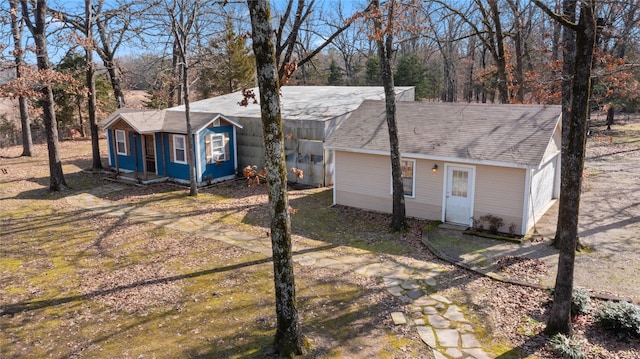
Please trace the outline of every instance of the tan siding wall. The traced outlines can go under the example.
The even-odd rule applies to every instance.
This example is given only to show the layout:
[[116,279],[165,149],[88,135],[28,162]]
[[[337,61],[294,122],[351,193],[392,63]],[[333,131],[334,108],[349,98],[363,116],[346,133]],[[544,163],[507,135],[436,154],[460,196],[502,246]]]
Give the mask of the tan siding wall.
[[[417,160],[415,172],[416,173],[415,198],[405,198],[407,215],[411,217],[421,218],[433,220],[440,220],[442,216],[442,201],[444,177],[444,162],[425,160]],[[432,170],[434,164],[438,164],[438,170],[434,173]]]
[[[388,213],[392,212],[392,203],[390,181],[390,165],[388,156],[372,155],[335,151],[336,179],[335,188],[337,204]],[[504,226],[500,230],[506,232],[513,222],[516,226],[515,230],[519,233],[522,221],[525,175],[525,169],[514,169],[491,166],[475,166],[475,181],[474,218],[489,214],[503,218]],[[430,160],[416,160],[415,177],[416,175],[415,198],[405,198],[407,216],[440,221],[442,214],[443,187],[445,180],[444,163]],[[434,173],[432,169],[434,164],[438,164],[438,170]]]
[[489,166],[476,166],[474,217],[477,219],[484,215],[489,214],[503,218],[504,226],[499,230],[506,232],[511,224],[515,224],[516,233],[519,233],[521,229],[524,195],[524,190],[526,171],[523,169],[517,169]]
[[361,154],[346,152],[336,152],[335,157],[335,173],[336,179],[334,184],[336,192],[336,200],[337,204],[384,212],[391,212],[390,181],[390,164],[388,158],[383,156]]
[[[371,210],[390,213],[392,209],[390,166],[389,157],[385,156],[361,154],[346,152],[335,152],[336,180],[335,187],[337,204],[351,206]],[[407,216],[426,219],[437,220],[441,218],[443,171],[443,164],[438,162],[417,160],[414,172],[416,177],[415,198],[405,198]],[[434,164],[438,164],[439,169],[435,174],[431,170]]]

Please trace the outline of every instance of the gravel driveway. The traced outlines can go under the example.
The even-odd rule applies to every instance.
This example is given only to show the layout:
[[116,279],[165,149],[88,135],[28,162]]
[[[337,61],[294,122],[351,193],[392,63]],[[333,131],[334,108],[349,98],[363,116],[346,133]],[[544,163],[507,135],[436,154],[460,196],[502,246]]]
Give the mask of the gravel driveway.
[[[610,133],[602,131],[603,135],[592,136],[589,140],[585,168],[585,174],[580,207],[579,230],[579,237],[582,244],[588,246],[590,250],[578,253],[574,275],[576,284],[604,294],[614,294],[630,298],[637,303],[640,302],[640,133],[631,126],[631,130]],[[538,230],[546,239],[554,236],[558,212],[557,202],[538,223]],[[618,138],[624,138],[624,143],[616,143]]]
[[[590,289],[594,294],[626,298],[640,304],[640,117],[618,125],[612,132],[593,126],[594,134],[588,140],[579,223],[579,237],[582,244],[588,246],[587,250],[577,253],[574,274],[575,285]],[[534,240],[518,244],[497,240],[462,235],[460,230],[441,228],[428,240],[431,246],[451,260],[464,262],[467,266],[483,272],[494,272],[504,277],[548,287],[554,284],[557,271],[558,251],[549,245],[555,234],[558,212],[557,201],[536,225],[536,230],[541,236],[535,236]],[[519,258],[523,260],[508,271],[500,270],[498,263]]]

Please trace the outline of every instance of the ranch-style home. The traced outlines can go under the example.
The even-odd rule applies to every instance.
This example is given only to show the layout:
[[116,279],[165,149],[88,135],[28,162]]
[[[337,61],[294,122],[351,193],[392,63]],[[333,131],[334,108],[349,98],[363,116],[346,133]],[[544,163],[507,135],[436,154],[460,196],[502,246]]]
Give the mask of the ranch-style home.
[[218,113],[190,112],[193,137],[187,137],[185,113],[181,111],[120,109],[99,123],[106,131],[107,136],[109,165],[113,168],[121,179],[129,179],[144,183],[152,183],[170,179],[180,183],[190,183],[188,160],[190,143],[195,142],[195,163],[197,181],[199,185],[235,178],[238,168],[236,144],[236,130],[243,127],[234,121]]
[[[486,215],[501,217],[504,224],[500,231],[507,232],[510,226],[513,233],[524,235],[548,209],[559,195],[561,123],[561,106],[467,104],[420,102],[397,102],[397,120],[407,216],[471,226],[474,220]],[[333,185],[333,203],[337,204],[390,213],[392,209],[392,195],[389,141],[384,101],[364,101],[326,142],[326,148],[334,154],[335,167]]]
[[[288,180],[302,184],[316,186],[328,186],[332,184],[334,163],[332,155],[324,146],[325,141],[350,115],[366,99],[384,99],[384,87],[350,86],[284,86],[280,88],[281,98],[281,109],[285,139],[286,169],[294,167],[303,170],[304,178],[298,178],[289,171]],[[263,135],[260,108],[259,104],[250,101],[246,107],[238,104],[243,98],[242,91],[193,102],[190,105],[191,111],[220,114],[242,126],[237,126],[237,137],[238,165],[240,169],[255,165],[262,169],[265,163]],[[414,101],[414,87],[395,87],[397,101]],[[173,111],[184,111],[184,105],[169,109]],[[259,96],[258,89],[253,89],[257,100]]]

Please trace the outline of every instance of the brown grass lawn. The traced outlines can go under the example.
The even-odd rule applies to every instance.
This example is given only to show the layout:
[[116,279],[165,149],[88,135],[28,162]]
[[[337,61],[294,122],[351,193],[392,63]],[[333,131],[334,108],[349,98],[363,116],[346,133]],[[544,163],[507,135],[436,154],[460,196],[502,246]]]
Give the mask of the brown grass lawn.
[[[272,356],[270,348],[275,329],[272,265],[268,256],[188,233],[120,217],[102,215],[69,203],[69,197],[110,184],[103,175],[81,171],[90,165],[90,141],[66,141],[61,144],[65,177],[72,189],[61,193],[48,193],[48,168],[46,146],[37,145],[35,158],[20,158],[21,147],[0,149],[0,255],[0,358],[262,358]],[[299,212],[292,216],[293,242],[302,249],[322,245],[365,248],[383,260],[394,254],[394,260],[422,260],[435,262],[444,268],[437,290],[457,303],[472,322],[485,351],[499,358],[554,358],[542,332],[550,301],[549,292],[496,282],[438,261],[420,242],[421,230],[428,222],[411,220],[411,230],[401,235],[388,233],[389,216],[341,207],[331,207],[331,189],[291,190],[290,203]],[[429,358],[432,354],[410,326],[393,326],[389,314],[394,311],[412,312],[384,289],[380,279],[338,270],[296,265],[296,287],[302,327],[312,349],[304,358]],[[198,220],[257,236],[268,237],[268,215],[264,187],[248,188],[241,179],[204,189],[197,198],[186,197],[187,189],[167,183],[149,187],[126,186],[102,196],[117,205],[131,206]],[[589,358],[639,358],[638,340],[620,341],[597,326],[591,316],[576,318],[576,332]]]
[[[63,193],[49,193],[46,147],[38,146],[35,158],[19,158],[20,148],[2,149],[0,166],[8,171],[0,176],[0,193],[2,253],[0,260],[0,304],[4,310],[1,317],[0,358],[177,358],[181,357],[240,358],[268,356],[275,325],[273,295],[272,263],[265,256],[215,241],[162,227],[97,214],[69,204],[65,197],[106,184],[102,176],[80,171],[90,165],[90,143],[86,141],[62,142],[64,171],[71,190]],[[375,279],[313,267],[296,267],[296,285],[303,329],[312,346],[310,357],[352,358],[377,356],[382,358],[425,357],[428,350],[413,331],[392,325],[388,314],[401,306]],[[109,199],[125,204],[200,218],[265,237],[267,220],[263,188],[246,188],[244,182],[238,181],[207,189],[196,199],[187,197],[185,189],[171,185],[143,188],[132,186],[108,195]],[[320,239],[394,253],[408,252],[407,248],[394,243],[392,235],[353,212],[329,210],[330,190],[292,191],[291,204],[300,210],[293,221],[297,240]],[[356,237],[356,233],[366,234],[366,240]]]

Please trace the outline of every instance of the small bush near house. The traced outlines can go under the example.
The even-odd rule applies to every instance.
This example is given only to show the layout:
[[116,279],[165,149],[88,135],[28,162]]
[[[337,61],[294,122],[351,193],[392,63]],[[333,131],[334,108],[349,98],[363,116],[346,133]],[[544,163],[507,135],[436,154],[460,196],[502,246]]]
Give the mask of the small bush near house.
[[562,358],[571,359],[583,359],[587,357],[584,353],[580,342],[572,338],[566,336],[562,334],[556,334],[551,338],[549,343],[555,354]]
[[591,299],[588,290],[584,288],[578,287],[574,287],[572,294],[571,313],[573,317],[580,314],[585,314],[589,313],[591,304]]
[[627,302],[610,302],[603,306],[596,314],[596,319],[606,328],[614,331],[622,338],[630,336],[640,337],[640,306]]
[[474,226],[476,230],[483,231],[485,230],[485,225],[489,226],[488,227],[488,232],[495,235],[498,234],[499,229],[503,226],[503,218],[489,214],[482,216],[476,221],[474,218]]

